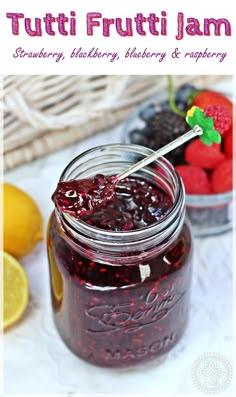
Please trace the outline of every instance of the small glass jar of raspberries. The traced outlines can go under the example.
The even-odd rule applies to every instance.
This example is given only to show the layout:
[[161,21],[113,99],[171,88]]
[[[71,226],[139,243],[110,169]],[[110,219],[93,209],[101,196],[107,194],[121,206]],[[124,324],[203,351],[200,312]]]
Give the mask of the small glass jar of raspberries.
[[220,133],[222,139],[221,144],[214,143],[209,146],[205,145],[198,137],[172,151],[165,156],[173,164],[183,180],[185,186],[187,211],[192,224],[195,235],[200,237],[225,232],[232,228],[232,201],[233,179],[232,175],[233,163],[233,104],[231,100],[232,95],[229,91],[233,83],[226,80],[226,88],[225,92],[207,88],[200,89],[190,84],[184,84],[174,92],[172,88],[173,84],[169,82],[168,99],[161,101],[156,96],[143,104],[132,113],[125,126],[125,142],[132,143],[148,147],[155,151],[182,135],[190,129],[186,121],[186,115],[189,108],[196,106],[203,110],[207,117],[213,118],[214,124],[214,129]]

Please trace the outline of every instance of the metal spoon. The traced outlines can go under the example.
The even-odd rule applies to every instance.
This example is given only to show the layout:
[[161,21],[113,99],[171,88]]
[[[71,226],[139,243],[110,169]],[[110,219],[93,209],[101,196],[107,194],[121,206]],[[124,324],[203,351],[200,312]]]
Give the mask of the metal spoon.
[[195,137],[203,134],[203,131],[201,127],[195,124],[194,128],[183,135],[167,144],[150,155],[146,157],[140,161],[136,163],[121,173],[116,177],[116,181],[120,181],[133,173],[146,166],[158,158],[164,155],[173,150],[179,146],[183,144],[189,140]]

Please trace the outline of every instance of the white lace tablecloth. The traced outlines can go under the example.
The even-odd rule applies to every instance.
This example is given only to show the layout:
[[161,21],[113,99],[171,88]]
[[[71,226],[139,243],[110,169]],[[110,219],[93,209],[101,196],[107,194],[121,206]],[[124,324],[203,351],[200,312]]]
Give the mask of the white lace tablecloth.
[[[49,276],[45,245],[45,241],[39,244],[33,253],[23,259],[22,262],[29,276],[31,296],[28,309],[22,321],[16,326],[4,334],[4,393],[43,393],[65,393],[94,394],[98,393],[171,395],[187,393],[191,394],[200,394],[192,379],[192,368],[200,356],[207,353],[218,353],[232,362],[232,234],[228,233],[217,237],[199,239],[195,240],[195,254],[191,304],[189,325],[186,334],[162,364],[154,364],[123,370],[97,368],[79,359],[70,352],[60,338],[53,323],[49,289]],[[102,144],[120,142],[121,125],[112,130],[98,135],[77,145],[19,168],[6,174],[4,179],[22,188],[33,196],[42,211],[46,224],[53,207],[50,198],[62,171],[69,161],[84,150]],[[230,395],[232,391],[232,384],[224,391],[225,395]]]

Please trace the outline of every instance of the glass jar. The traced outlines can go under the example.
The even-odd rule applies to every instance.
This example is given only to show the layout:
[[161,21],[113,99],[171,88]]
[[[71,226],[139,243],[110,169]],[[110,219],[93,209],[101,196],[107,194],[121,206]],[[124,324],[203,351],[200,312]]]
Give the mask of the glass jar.
[[[126,367],[150,360],[162,355],[174,347],[184,333],[188,318],[192,261],[192,238],[188,222],[185,216],[184,190],[182,182],[171,164],[163,157],[133,175],[139,178],[146,179],[154,185],[161,187],[172,197],[173,205],[168,213],[162,219],[148,226],[135,230],[118,232],[103,230],[88,224],[56,209],[51,216],[48,227],[47,242],[50,271],[52,303],[55,323],[60,335],[68,347],[78,356],[96,365],[112,367]],[[60,181],[67,181],[73,179],[88,178],[99,173],[106,175],[116,175],[152,152],[151,150],[140,146],[116,144],[94,148],[75,158],[66,168],[61,176]]]

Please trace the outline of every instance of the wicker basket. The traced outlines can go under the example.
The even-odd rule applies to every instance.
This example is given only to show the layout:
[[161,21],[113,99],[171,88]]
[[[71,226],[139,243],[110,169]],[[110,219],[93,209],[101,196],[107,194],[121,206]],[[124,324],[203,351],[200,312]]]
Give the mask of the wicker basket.
[[[100,131],[107,129],[124,120],[133,107],[150,96],[162,92],[166,89],[167,81],[166,76],[113,76],[109,75],[89,76],[42,75],[38,76],[10,76],[4,76],[4,169],[8,170],[76,142]],[[176,87],[185,82],[193,82],[196,86],[203,87],[223,79],[224,76],[213,75],[209,76],[180,75],[174,77],[174,83]]]

